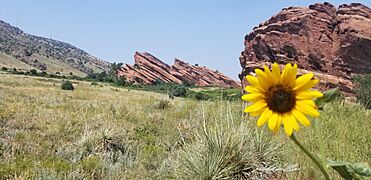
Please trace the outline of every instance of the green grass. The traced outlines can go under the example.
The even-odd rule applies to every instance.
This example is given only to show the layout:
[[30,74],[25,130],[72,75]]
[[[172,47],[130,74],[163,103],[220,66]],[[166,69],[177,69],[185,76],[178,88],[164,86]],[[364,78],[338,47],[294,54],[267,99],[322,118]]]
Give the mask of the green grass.
[[[35,179],[141,179],[186,179],[184,159],[194,159],[188,164],[200,162],[196,155],[192,155],[192,148],[198,147],[199,153],[226,152],[227,147],[232,147],[234,153],[253,153],[258,151],[250,146],[256,142],[248,139],[256,137],[253,132],[262,132],[269,146],[261,146],[262,150],[268,150],[272,147],[280,147],[262,157],[275,157],[274,169],[270,169],[271,177],[286,179],[319,179],[321,175],[307,157],[282,133],[274,135],[265,127],[259,130],[255,124],[256,120],[241,113],[244,105],[241,101],[198,101],[180,98],[169,99],[168,95],[154,92],[120,88],[104,83],[91,86],[91,82],[72,80],[75,91],[61,91],[62,79],[23,76],[1,73],[0,78],[0,179],[14,178]],[[312,151],[320,155],[322,159],[342,160],[352,162],[371,162],[370,116],[370,111],[357,104],[340,101],[325,105],[320,118],[313,120],[310,128],[301,128],[296,137]],[[207,142],[201,133],[205,126],[208,131],[217,133],[209,137],[219,139],[222,146]],[[206,165],[192,168],[203,173]],[[331,176],[335,179],[340,178],[331,171]],[[204,147],[213,147],[214,151],[209,151]],[[263,160],[253,162],[263,163],[271,161]],[[244,142],[243,147],[234,142]],[[255,163],[245,163],[250,165]]]

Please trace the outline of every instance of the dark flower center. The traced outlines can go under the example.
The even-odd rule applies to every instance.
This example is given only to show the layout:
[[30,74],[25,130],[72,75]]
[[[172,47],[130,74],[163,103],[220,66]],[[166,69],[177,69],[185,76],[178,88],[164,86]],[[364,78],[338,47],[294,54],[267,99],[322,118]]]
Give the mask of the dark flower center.
[[266,101],[268,105],[269,109],[275,112],[283,113],[291,111],[295,106],[296,101],[295,94],[293,91],[288,88],[287,88],[282,85],[278,85],[270,88],[269,89],[266,96]]

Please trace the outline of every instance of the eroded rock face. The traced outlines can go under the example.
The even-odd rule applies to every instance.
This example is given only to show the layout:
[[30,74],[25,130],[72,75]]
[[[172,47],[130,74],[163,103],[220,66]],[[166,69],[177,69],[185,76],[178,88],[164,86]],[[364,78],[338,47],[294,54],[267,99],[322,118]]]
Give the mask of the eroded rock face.
[[239,83],[217,71],[212,70],[208,68],[192,65],[178,59],[175,59],[174,65],[170,66],[160,60],[152,55],[146,52],[142,53],[136,52],[134,56],[135,63],[134,65],[126,64],[120,69],[116,72],[118,76],[125,76],[127,81],[132,83],[155,84],[157,79],[167,83],[173,83],[180,84],[184,82],[190,82],[196,85],[201,86],[210,86],[231,87],[235,87],[239,86]]
[[241,66],[243,70],[240,75],[243,86],[247,83],[243,77],[248,74],[253,72],[254,68],[262,68],[264,64],[270,65],[274,62],[284,64],[289,62],[298,64],[302,71],[300,72],[310,71],[315,72],[316,76],[321,80],[322,84],[321,88],[326,89],[337,86],[345,93],[352,93],[353,86],[351,79],[354,75],[371,73],[371,9],[364,5],[357,3],[353,3],[349,5],[344,4],[337,8],[329,3],[319,3],[306,7],[294,7],[284,8],[283,10],[255,28],[251,33],[245,36],[245,50],[241,53],[240,60]]

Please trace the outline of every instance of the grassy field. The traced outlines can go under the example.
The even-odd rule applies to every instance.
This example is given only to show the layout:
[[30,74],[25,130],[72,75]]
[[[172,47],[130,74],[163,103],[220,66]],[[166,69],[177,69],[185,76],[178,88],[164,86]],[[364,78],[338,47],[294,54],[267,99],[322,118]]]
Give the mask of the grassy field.
[[30,70],[30,66],[27,64],[20,61],[15,58],[4,53],[0,53],[0,65],[1,67],[5,67],[10,69],[11,68],[16,68],[22,70]]
[[[32,55],[32,58],[36,59],[47,66],[47,68],[46,72],[50,74],[54,74],[58,71],[60,75],[70,75],[70,73],[72,73],[77,76],[81,77],[85,77],[87,75],[86,74],[80,71],[76,70],[65,63],[60,62],[57,60],[55,60],[41,56],[37,55]],[[15,58],[4,53],[0,53],[0,67],[15,68],[19,71],[28,71],[35,68]],[[97,70],[91,66],[88,66],[93,68],[93,70]],[[41,71],[39,70],[37,69],[37,71]]]
[[[264,128],[259,130],[255,125],[255,119],[242,114],[244,104],[240,101],[198,101],[180,98],[171,99],[165,94],[114,87],[103,83],[96,85],[82,81],[74,81],[75,91],[65,91],[60,88],[63,80],[57,79],[13,75],[1,73],[0,78],[0,179],[163,179],[213,179],[229,177],[239,178],[298,179],[319,179],[321,175],[316,168],[283,133],[274,136]],[[370,123],[371,112],[356,104],[352,104],[339,100],[325,106],[320,118],[313,120],[310,128],[303,128],[297,133],[297,137],[323,160],[328,159],[371,163],[371,127]],[[331,177],[339,179],[331,170]],[[234,174],[228,173],[232,169]]]

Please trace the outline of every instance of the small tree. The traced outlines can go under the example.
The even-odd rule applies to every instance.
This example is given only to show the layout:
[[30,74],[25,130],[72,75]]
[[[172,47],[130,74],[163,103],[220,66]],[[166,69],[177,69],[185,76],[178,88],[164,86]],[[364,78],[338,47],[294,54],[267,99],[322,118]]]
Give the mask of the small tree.
[[74,90],[74,86],[73,86],[72,82],[68,81],[64,81],[61,86],[61,89],[64,90]]
[[33,70],[30,70],[31,75],[37,75],[37,71],[35,69],[31,69]]
[[185,86],[181,85],[176,85],[170,88],[170,92],[173,96],[178,97],[186,97],[187,92],[187,88]]

